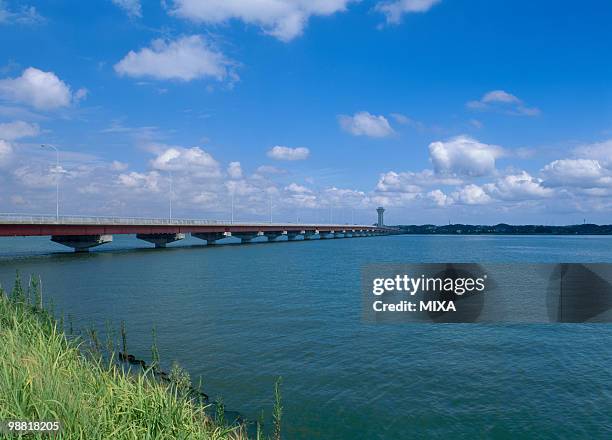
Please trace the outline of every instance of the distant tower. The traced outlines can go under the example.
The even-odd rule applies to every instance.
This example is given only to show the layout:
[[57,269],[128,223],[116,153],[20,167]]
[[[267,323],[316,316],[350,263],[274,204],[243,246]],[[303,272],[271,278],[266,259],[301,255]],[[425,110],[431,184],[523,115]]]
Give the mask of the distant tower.
[[378,215],[378,219],[377,226],[382,227],[384,226],[384,213],[385,209],[382,207],[378,207],[377,210]]

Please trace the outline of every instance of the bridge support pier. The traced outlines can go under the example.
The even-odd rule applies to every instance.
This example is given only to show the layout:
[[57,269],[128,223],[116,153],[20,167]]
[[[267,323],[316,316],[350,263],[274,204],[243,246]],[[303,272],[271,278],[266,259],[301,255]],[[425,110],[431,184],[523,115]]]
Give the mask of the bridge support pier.
[[240,238],[242,243],[250,243],[256,238],[264,236],[264,232],[259,231],[259,232],[238,233],[234,233],[232,237]]
[[288,232],[286,231],[275,231],[273,232],[266,232],[263,234],[267,237],[268,241],[268,242],[272,242],[276,241],[279,237],[288,236]]
[[90,248],[114,241],[112,235],[55,235],[51,237],[51,241],[73,248],[77,253],[88,252]]
[[311,240],[317,238],[315,237],[321,233],[317,230],[308,230],[310,231],[305,231],[304,235],[304,239],[307,240]]
[[155,248],[164,248],[170,243],[181,240],[185,238],[185,233],[160,233],[158,234],[137,234],[136,236],[138,239],[146,241],[155,245]]
[[320,231],[319,233],[320,239],[333,239],[335,236],[334,232],[330,231],[324,231],[326,232]]
[[298,237],[303,236],[304,236],[304,239],[306,239],[305,234],[306,236],[306,231],[289,231],[287,234],[288,241],[293,241],[298,240]]
[[192,236],[206,241],[208,245],[216,245],[218,241],[232,236],[232,232],[216,232],[214,233],[191,233]]

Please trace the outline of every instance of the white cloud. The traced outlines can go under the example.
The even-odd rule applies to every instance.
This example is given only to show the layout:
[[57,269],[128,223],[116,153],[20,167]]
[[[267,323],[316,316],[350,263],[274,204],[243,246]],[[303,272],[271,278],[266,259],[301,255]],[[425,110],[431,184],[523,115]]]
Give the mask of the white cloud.
[[188,172],[192,174],[196,177],[220,177],[221,173],[219,164],[210,154],[198,147],[189,148],[177,147],[169,147],[162,151],[150,162],[153,169],[162,171],[183,172]]
[[230,162],[227,168],[227,172],[230,178],[233,179],[241,179],[243,175],[243,173],[240,162]]
[[111,169],[115,171],[123,171],[127,170],[129,166],[128,165],[127,163],[119,162],[121,161],[114,160],[111,164]]
[[243,180],[234,180],[225,182],[225,186],[229,192],[238,196],[252,196],[263,192],[256,186],[247,181]]
[[418,130],[422,131],[426,128],[424,123],[413,119],[403,114],[399,113],[391,113],[390,115],[398,124],[403,125],[409,126]]
[[521,100],[516,96],[502,90],[495,90],[487,93],[483,96],[482,101],[484,103],[492,103],[496,102],[503,103],[521,103]]
[[574,153],[579,157],[586,158],[595,159],[599,161],[599,163],[608,168],[612,168],[612,138],[604,141],[590,144],[583,145],[575,149]]
[[343,115],[338,115],[338,120],[340,125],[343,130],[355,136],[384,137],[388,136],[394,133],[394,132],[387,119],[383,116],[379,116],[373,115],[368,112],[363,111],[354,114],[353,116]]
[[458,203],[470,205],[478,205],[490,203],[492,200],[490,196],[485,192],[483,188],[479,186],[474,184],[470,184],[460,189],[452,194],[453,199]]
[[544,187],[542,179],[534,177],[525,171],[517,174],[510,174],[498,179],[495,183],[485,184],[484,187],[488,194],[496,199],[508,201],[519,201],[543,198],[552,196],[554,192],[552,189]]
[[142,9],[141,5],[140,0],[112,0],[113,3],[122,9],[131,17],[142,17]]
[[80,91],[73,95],[69,86],[61,80],[52,72],[45,72],[33,67],[29,67],[23,71],[22,75],[16,78],[11,78],[0,80],[0,97],[10,101],[26,104],[41,110],[48,110],[62,107],[66,107],[84,97]]
[[286,174],[287,172],[286,170],[276,167],[268,165],[262,165],[257,168],[256,172],[259,174]]
[[469,124],[473,127],[477,129],[479,129],[483,128],[484,124],[483,125],[482,121],[475,119],[470,119],[469,122]]
[[496,111],[511,115],[530,116],[537,116],[541,114],[541,111],[535,107],[528,107],[521,99],[514,95],[503,90],[494,90],[486,93],[480,100],[470,101],[465,104],[469,109],[481,111]]
[[286,42],[291,40],[301,35],[311,16],[326,16],[339,12],[344,11],[351,0],[205,0],[174,0],[171,13],[175,15],[198,23],[213,24],[219,24],[234,19],[258,26],[266,33]]
[[313,191],[301,185],[294,183],[292,183],[284,188],[285,193],[285,202],[291,206],[302,208],[315,208],[319,207],[319,201],[317,197]]
[[431,9],[434,5],[438,4],[442,0],[392,0],[390,1],[384,1],[377,4],[375,8],[378,11],[383,13],[386,17],[387,23],[392,24],[399,24],[404,14],[413,13],[424,13]]
[[468,136],[459,136],[446,141],[439,141],[431,143],[429,146],[430,157],[437,174],[476,177],[488,175],[495,171],[495,160],[502,155],[504,151],[501,147],[482,143]]
[[4,1],[0,0],[0,24],[19,24],[30,25],[42,23],[44,19],[38,12],[34,6],[23,5],[17,10],[9,10]]
[[416,174],[411,172],[403,173],[397,173],[393,171],[392,171],[381,174],[376,187],[376,191],[387,192],[400,192],[417,193],[421,191],[421,187],[419,183],[415,182],[414,175]]
[[418,172],[398,172],[391,171],[381,174],[377,184],[376,190],[383,192],[404,192],[415,193],[420,191],[421,187],[437,185],[458,185],[462,184],[463,180],[453,176],[435,174],[432,170],[425,170]]
[[76,102],[78,102],[85,99],[89,94],[89,90],[85,88],[80,88],[74,93],[73,100]]
[[340,207],[346,206],[357,207],[366,203],[368,199],[365,193],[362,191],[351,189],[332,187],[324,190],[321,196],[325,204]]
[[139,78],[146,77],[161,80],[172,80],[189,81],[200,78],[212,78],[220,82],[228,78],[233,79],[237,78],[232,70],[233,63],[220,52],[215,49],[201,35],[194,35],[180,38],[176,40],[167,40],[159,39],[153,40],[150,47],[143,48],[137,52],[131,51],[120,61],[114,66],[115,70],[119,75]]
[[426,198],[432,201],[436,206],[441,207],[445,207],[453,204],[453,199],[442,191],[438,189],[431,191],[426,194]]
[[0,139],[11,141],[26,137],[32,137],[37,136],[40,132],[39,126],[37,124],[33,124],[22,121],[16,121],[8,123],[0,123]]
[[590,159],[559,159],[548,164],[541,170],[546,186],[554,187],[563,186],[569,186],[583,188],[603,187],[612,186],[612,172],[602,166],[598,160]]
[[309,157],[310,151],[308,148],[302,147],[292,148],[284,146],[275,146],[267,152],[267,156],[275,160],[290,161],[304,160]]
[[124,174],[120,174],[118,177],[118,183],[123,186],[132,189],[139,191],[159,192],[159,184],[160,176],[158,172],[152,171],[153,172],[144,173],[132,172]]
[[11,144],[1,139],[0,140],[0,168],[5,166],[8,165],[12,157],[13,150]]
[[391,113],[391,117],[398,123],[403,125],[407,125],[411,123],[412,122],[411,118],[399,113]]
[[51,173],[38,164],[34,165],[26,165],[18,167],[13,171],[13,175],[18,182],[25,187],[29,188],[38,189],[49,188],[55,185],[57,174]]
[[291,184],[285,187],[284,190],[296,194],[308,194],[313,192],[313,191],[304,186],[295,183],[291,183]]

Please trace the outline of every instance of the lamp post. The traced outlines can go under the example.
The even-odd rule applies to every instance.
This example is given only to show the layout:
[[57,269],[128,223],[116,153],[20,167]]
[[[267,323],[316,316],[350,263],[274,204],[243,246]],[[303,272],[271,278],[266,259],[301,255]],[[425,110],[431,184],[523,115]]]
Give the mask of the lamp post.
[[56,153],[56,166],[55,170],[58,174],[57,178],[56,179],[56,220],[59,224],[59,177],[60,172],[59,157],[59,151],[55,146],[48,144],[43,144],[42,143],[41,148],[48,148],[53,149]]
[[170,186],[169,203],[169,218],[171,222],[172,220],[172,213],[173,193],[173,178],[172,173],[173,172],[169,171],[169,182]]

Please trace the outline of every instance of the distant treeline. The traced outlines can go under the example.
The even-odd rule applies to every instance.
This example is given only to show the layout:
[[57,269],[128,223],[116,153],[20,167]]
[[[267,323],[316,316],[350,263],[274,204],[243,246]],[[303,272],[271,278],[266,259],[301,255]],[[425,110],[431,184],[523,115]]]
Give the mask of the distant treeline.
[[585,224],[561,226],[535,225],[511,225],[502,223],[495,225],[482,225],[452,224],[440,226],[428,224],[426,225],[398,225],[397,227],[405,234],[463,234],[467,235],[472,234],[540,234],[563,235],[612,235],[612,225]]

